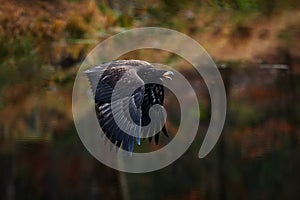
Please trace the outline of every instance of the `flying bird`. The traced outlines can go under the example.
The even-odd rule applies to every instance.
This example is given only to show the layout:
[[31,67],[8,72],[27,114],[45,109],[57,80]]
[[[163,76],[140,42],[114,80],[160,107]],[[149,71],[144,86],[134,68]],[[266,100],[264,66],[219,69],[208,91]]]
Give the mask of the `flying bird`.
[[153,135],[156,144],[158,144],[160,131],[168,136],[164,123],[164,113],[161,107],[154,107],[150,112],[150,108],[154,105],[158,105],[163,106],[164,98],[164,92],[163,79],[172,79],[174,75],[172,71],[156,69],[153,65],[145,61],[137,60],[117,60],[112,62],[101,64],[83,72],[87,75],[91,84],[91,88],[94,96],[96,114],[101,128],[108,139],[117,146],[131,153],[134,151],[134,140],[139,146],[141,142],[141,138],[147,138],[151,143]]

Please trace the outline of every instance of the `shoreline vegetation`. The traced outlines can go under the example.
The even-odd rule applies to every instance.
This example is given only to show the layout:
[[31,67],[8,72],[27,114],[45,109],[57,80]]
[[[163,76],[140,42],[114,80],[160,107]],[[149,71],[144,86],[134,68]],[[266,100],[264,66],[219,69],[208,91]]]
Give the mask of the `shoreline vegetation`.
[[[241,0],[172,1],[168,0],[134,1],[129,3],[121,1],[97,0],[68,0],[56,1],[40,0],[30,1],[24,0],[18,1],[14,0],[10,1],[0,0],[1,5],[0,10],[0,58],[1,62],[0,81],[0,120],[4,138],[22,138],[23,131],[28,129],[28,124],[32,123],[33,129],[37,127],[44,134],[42,138],[54,137],[49,132],[59,133],[67,130],[72,123],[71,106],[71,94],[73,82],[80,63],[88,52],[96,45],[108,37],[121,31],[135,27],[156,26],[174,29],[187,34],[200,43],[208,52],[216,62],[230,67],[255,66],[262,64],[278,64],[289,65],[293,74],[299,74],[300,51],[298,39],[300,35],[300,13],[298,0],[289,0],[284,2],[267,0],[263,3],[259,1]],[[150,50],[124,55],[128,57],[156,59],[163,62],[177,66],[184,70],[188,63],[174,58],[174,56],[167,53],[158,53]],[[49,121],[49,124],[40,124],[40,121]],[[22,114],[15,111],[22,110]]]

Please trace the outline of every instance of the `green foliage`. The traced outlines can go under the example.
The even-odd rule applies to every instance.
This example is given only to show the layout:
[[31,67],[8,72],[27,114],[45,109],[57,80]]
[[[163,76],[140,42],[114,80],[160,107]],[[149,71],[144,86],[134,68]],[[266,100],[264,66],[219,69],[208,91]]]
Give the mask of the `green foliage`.
[[248,103],[243,104],[232,101],[230,103],[230,107],[232,108],[232,112],[236,114],[237,116],[235,120],[237,122],[240,124],[254,125],[261,122],[262,121],[266,118],[266,114],[258,111],[262,110],[261,109],[261,108],[249,105]]
[[117,24],[122,27],[131,27],[133,24],[134,19],[132,15],[127,14],[123,14],[119,16],[117,20]]
[[242,11],[257,11],[259,7],[258,2],[254,0],[236,0],[236,4],[238,9]]
[[108,6],[108,5],[102,2],[99,2],[98,4],[97,2],[98,8],[101,12],[102,13],[105,15],[106,15],[112,11]]
[[5,88],[12,84],[21,83],[25,82],[28,84],[33,81],[36,83],[38,83],[44,73],[41,73],[42,69],[41,68],[42,64],[41,60],[36,51],[36,45],[32,39],[28,36],[19,36],[16,38],[7,38],[1,37],[0,40],[6,40],[6,42],[2,42],[1,50],[1,59],[0,68],[1,66],[0,75],[0,96],[2,91],[4,93]]
[[82,0],[68,0],[68,2],[73,3],[80,2]]
[[188,1],[186,0],[177,1],[171,0],[163,0],[163,10],[169,14],[173,15],[177,13],[182,9],[188,4]]
[[177,29],[181,27],[183,22],[185,21],[179,20],[177,14],[181,11],[185,9],[191,3],[187,0],[177,1],[168,0],[164,0],[160,2],[160,6],[156,7],[150,7],[148,8],[148,12],[151,16],[152,18],[157,19],[157,20],[159,24],[163,24],[164,26]]
[[299,38],[300,34],[300,23],[298,24],[293,24],[287,27],[283,30],[279,32],[278,37],[280,39],[289,46],[296,45],[292,42],[298,39],[296,38]]
[[210,109],[209,105],[199,104],[200,116],[200,121],[204,120],[208,121],[206,120],[210,120]]
[[209,4],[214,7],[218,8],[227,9],[232,9],[232,10],[248,12],[249,11],[257,11],[259,7],[258,4],[259,3],[255,0],[211,0],[213,1],[209,1]]
[[254,12],[262,13],[263,14],[268,15],[272,14],[275,10],[290,9],[299,6],[299,1],[295,0],[279,1],[281,0],[262,0],[264,1],[258,0],[209,0],[208,3],[211,6],[215,8],[222,9],[227,9],[245,13]]
[[88,31],[88,29],[84,19],[83,18],[83,17],[76,14],[73,14],[70,18],[67,24],[65,29],[67,33],[68,33],[71,38],[83,38],[84,36]]
[[1,59],[5,60],[7,57],[8,56],[12,56],[12,59],[18,58],[22,56],[22,55],[26,55],[30,54],[33,50],[33,43],[29,36],[19,36],[15,38],[8,38],[0,35],[0,44],[1,42],[0,51],[0,59],[3,60]]

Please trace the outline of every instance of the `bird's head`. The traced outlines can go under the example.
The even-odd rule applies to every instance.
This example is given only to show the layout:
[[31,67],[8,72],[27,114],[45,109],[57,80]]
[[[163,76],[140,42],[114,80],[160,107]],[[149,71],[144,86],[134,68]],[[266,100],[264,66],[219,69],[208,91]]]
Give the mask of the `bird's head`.
[[157,69],[153,67],[146,67],[148,68],[143,68],[140,70],[138,72],[139,75],[143,80],[151,82],[153,80],[158,79],[156,78],[162,79],[160,80],[167,79],[172,80],[174,76],[174,73],[172,71],[161,69]]
[[160,78],[166,78],[170,80],[172,80],[174,76],[174,73],[172,71],[162,70],[161,69],[162,73],[162,77]]

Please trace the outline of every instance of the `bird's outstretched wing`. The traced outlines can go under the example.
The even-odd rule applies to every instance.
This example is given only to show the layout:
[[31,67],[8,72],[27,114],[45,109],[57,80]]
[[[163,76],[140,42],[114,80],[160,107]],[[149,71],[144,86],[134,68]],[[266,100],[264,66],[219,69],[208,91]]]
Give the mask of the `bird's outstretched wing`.
[[125,151],[133,152],[134,142],[134,138],[140,145],[140,134],[142,123],[142,105],[144,94],[144,82],[137,74],[134,68],[123,67],[121,66],[116,67],[112,66],[103,66],[104,68],[108,67],[105,71],[101,71],[101,67],[95,68],[85,71],[91,83],[95,101],[95,108],[98,120],[101,127],[106,136],[111,142],[119,147],[121,146]]

